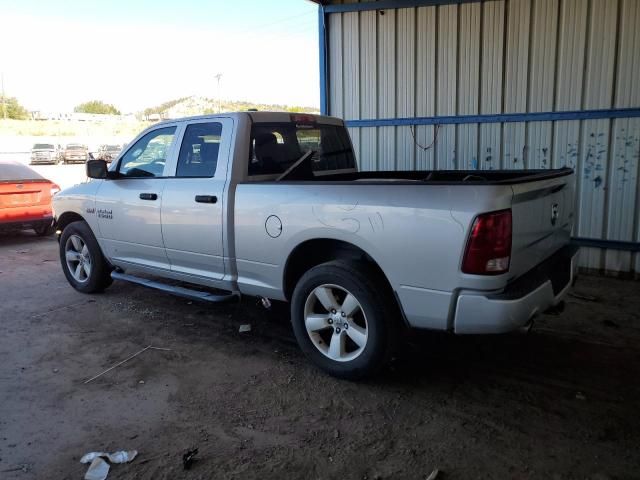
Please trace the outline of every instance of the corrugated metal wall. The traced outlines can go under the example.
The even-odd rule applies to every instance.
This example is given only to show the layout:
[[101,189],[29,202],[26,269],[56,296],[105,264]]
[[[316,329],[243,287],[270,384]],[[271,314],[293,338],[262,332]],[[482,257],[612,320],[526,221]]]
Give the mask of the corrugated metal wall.
[[[327,14],[329,113],[347,120],[583,110],[640,107],[640,0],[496,0],[471,3]],[[349,128],[363,170],[455,168],[480,169],[573,167],[578,172],[576,237],[640,242],[640,193],[639,184],[640,118],[445,125],[394,126]],[[640,254],[584,248],[581,263],[588,268],[640,272]]]

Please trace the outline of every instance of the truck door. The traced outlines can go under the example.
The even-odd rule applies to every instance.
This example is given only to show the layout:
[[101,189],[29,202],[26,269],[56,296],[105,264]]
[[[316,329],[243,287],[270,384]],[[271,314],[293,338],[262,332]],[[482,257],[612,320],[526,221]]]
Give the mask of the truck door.
[[162,230],[167,255],[173,272],[215,280],[221,280],[225,274],[223,239],[223,218],[225,210],[225,192],[233,126],[233,120],[228,118],[217,118],[189,122],[185,125],[176,162],[166,182],[162,199]]
[[122,157],[115,168],[121,174],[115,179],[108,179],[103,181],[96,195],[96,212],[100,233],[107,253],[116,264],[120,263],[169,270],[170,268],[163,242],[160,218],[160,212],[163,192],[165,185],[165,169],[168,162],[172,160],[177,130],[177,124],[164,125],[147,133],[135,142]]

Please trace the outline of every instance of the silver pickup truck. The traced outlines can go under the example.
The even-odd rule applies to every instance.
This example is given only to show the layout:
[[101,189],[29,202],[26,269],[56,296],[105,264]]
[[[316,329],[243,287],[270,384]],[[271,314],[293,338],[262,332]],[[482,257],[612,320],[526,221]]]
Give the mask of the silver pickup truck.
[[390,358],[402,333],[414,328],[440,330],[461,334],[501,333],[526,327],[538,313],[560,304],[576,275],[576,249],[570,245],[574,198],[574,176],[571,169],[515,171],[421,171],[359,172],[348,132],[340,119],[323,116],[262,112],[245,112],[161,122],[145,130],[108,166],[101,160],[88,161],[87,174],[92,180],[59,193],[54,200],[62,268],[71,286],[87,294],[105,289],[114,279],[130,281],[204,301],[221,302],[247,295],[290,302],[293,331],[302,350],[312,361],[332,375],[356,379],[374,373]]

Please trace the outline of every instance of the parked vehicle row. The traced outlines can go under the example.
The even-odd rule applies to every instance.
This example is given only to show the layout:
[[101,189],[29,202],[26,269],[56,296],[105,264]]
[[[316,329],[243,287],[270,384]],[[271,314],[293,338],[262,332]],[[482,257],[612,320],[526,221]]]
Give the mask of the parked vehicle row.
[[103,160],[109,163],[118,156],[124,145],[120,144],[102,144],[95,153],[92,153],[87,145],[79,143],[72,143],[66,144],[64,148],[59,144],[37,143],[32,146],[30,163],[33,165],[42,164],[56,164],[63,163],[67,164],[74,163],[84,163],[90,159],[98,159]]
[[105,144],[101,145],[97,153],[96,159],[100,160],[104,160],[105,162],[110,163],[115,159],[116,159],[120,152],[121,152],[125,145],[119,144]]
[[[460,334],[500,333],[528,326],[535,315],[561,303],[576,276],[576,249],[570,245],[575,179],[572,169],[491,171],[358,171],[350,138],[343,121],[333,117],[262,112],[242,112],[161,122],[143,132],[108,169],[104,161],[88,161],[86,174],[95,180],[75,186],[55,197],[61,266],[72,287],[86,294],[102,290],[117,278],[200,300],[220,302],[248,295],[290,302],[293,331],[302,350],[320,367],[338,377],[357,378],[373,374],[391,357],[406,327],[448,331]],[[176,280],[191,286],[175,287]]]

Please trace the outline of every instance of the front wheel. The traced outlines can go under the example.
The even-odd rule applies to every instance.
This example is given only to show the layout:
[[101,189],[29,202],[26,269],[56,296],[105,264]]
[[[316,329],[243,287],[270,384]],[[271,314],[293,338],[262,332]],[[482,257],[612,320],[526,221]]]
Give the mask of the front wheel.
[[60,237],[59,248],[60,257],[63,271],[69,283],[77,290],[83,293],[92,293],[102,291],[111,284],[110,268],[89,226],[83,221],[77,221],[69,224],[63,231]]
[[291,303],[292,323],[297,341],[303,351],[315,364],[328,373],[337,377],[355,380],[370,376],[378,372],[391,358],[398,336],[397,309],[388,286],[380,274],[365,263],[355,262],[335,261],[316,266],[303,275],[295,288]]

